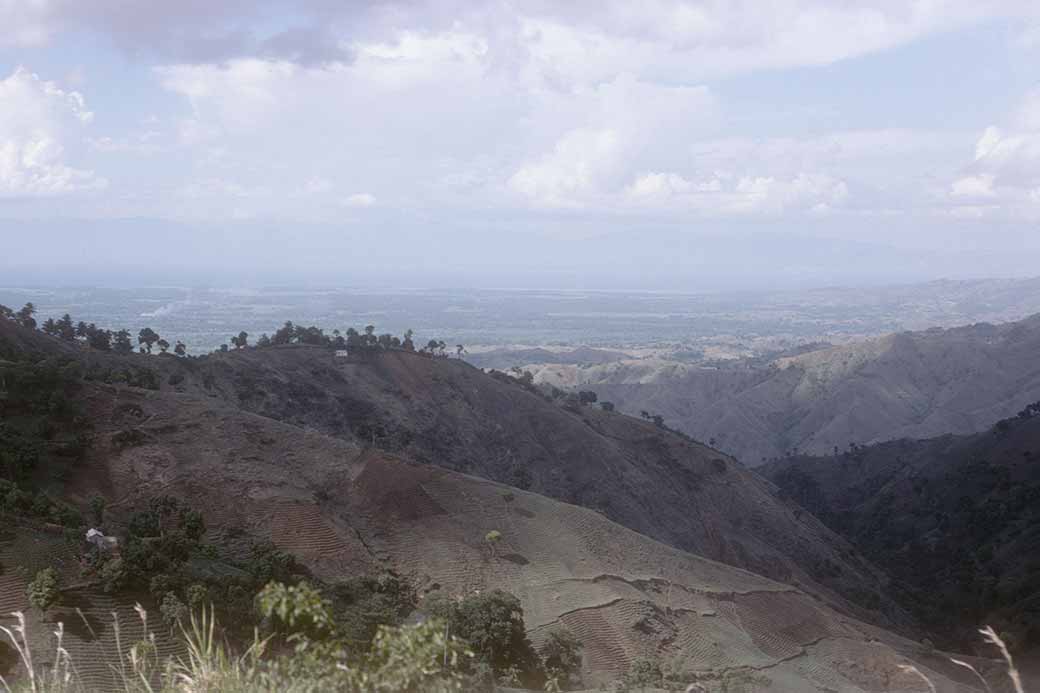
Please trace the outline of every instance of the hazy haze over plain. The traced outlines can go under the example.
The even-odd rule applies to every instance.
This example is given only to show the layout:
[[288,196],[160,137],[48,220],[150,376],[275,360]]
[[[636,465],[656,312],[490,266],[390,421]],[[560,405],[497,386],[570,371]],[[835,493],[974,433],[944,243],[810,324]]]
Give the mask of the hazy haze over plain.
[[705,290],[899,282],[948,277],[1035,275],[1040,240],[1040,8],[1027,1],[780,2],[514,3],[221,2],[140,3],[121,0],[0,0],[0,271],[8,283],[265,283],[306,280],[346,284]]

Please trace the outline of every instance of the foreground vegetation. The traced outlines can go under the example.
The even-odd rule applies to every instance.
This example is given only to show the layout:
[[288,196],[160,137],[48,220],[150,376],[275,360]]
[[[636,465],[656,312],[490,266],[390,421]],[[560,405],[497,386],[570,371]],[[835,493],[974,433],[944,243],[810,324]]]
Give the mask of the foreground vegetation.
[[[175,621],[183,655],[164,658],[159,655],[156,634],[149,629],[148,612],[138,604],[136,608],[146,636],[136,643],[120,642],[120,623],[115,620],[116,651],[99,653],[111,674],[112,685],[103,687],[128,693],[168,691],[362,691],[411,692],[486,691],[498,684],[537,686],[546,691],[565,691],[579,678],[581,645],[565,632],[552,633],[537,654],[527,638],[518,599],[497,591],[454,600],[439,598],[410,624],[376,625],[370,642],[359,641],[350,621],[338,618],[331,601],[305,582],[290,586],[272,581],[256,596],[255,605],[260,621],[250,640],[237,650],[227,643],[212,606],[178,615]],[[77,665],[64,645],[65,624],[57,623],[51,652],[33,652],[24,615],[18,611],[13,628],[0,627],[19,657],[21,669],[16,681],[1,680],[7,691],[59,692],[91,690],[90,685],[78,678]],[[85,628],[94,629],[84,618]]]
[[[17,680],[0,679],[7,693],[73,693],[108,690],[126,693],[308,693],[332,690],[354,693],[474,693],[495,690],[496,680],[467,640],[452,634],[452,622],[432,617],[410,625],[379,627],[368,649],[356,652],[336,637],[330,609],[309,590],[273,583],[257,598],[258,607],[276,628],[264,635],[257,629],[251,643],[238,653],[219,637],[221,631],[211,609],[203,609],[178,623],[182,655],[164,658],[158,655],[155,633],[149,630],[148,614],[139,604],[136,608],[146,637],[117,647],[104,662],[110,670],[113,684],[98,690],[78,679],[77,664],[63,646],[65,626],[59,622],[53,636],[51,653],[33,653],[24,615],[16,612],[17,625],[0,628],[18,654],[21,671]],[[770,680],[747,671],[720,681],[689,684],[672,680],[655,659],[636,659],[629,670],[612,688],[619,693],[662,689],[701,693],[711,690],[764,690]],[[986,643],[993,646],[1006,665],[1008,682],[1013,693],[1026,693],[1022,678],[1003,640],[989,627],[979,631]],[[543,649],[543,662],[576,669],[581,661],[573,644],[551,637]],[[570,674],[554,667],[541,688],[548,693],[565,690]],[[969,671],[985,690],[993,690],[986,678],[971,663],[951,657],[950,662]],[[907,676],[919,678],[929,690],[936,690],[928,676],[910,663],[899,667]],[[508,685],[522,682],[506,679]],[[40,662],[51,654],[49,663]]]

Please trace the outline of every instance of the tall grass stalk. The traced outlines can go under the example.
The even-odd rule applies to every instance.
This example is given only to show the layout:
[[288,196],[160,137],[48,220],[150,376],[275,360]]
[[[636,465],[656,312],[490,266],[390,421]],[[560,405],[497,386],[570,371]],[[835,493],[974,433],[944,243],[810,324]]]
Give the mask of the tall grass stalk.
[[1016,693],[1025,693],[1020,675],[1015,665],[1012,657],[1005,643],[991,626],[987,626],[979,631],[983,635],[986,642],[995,645],[1000,652],[1008,667],[1008,675],[1011,680]]

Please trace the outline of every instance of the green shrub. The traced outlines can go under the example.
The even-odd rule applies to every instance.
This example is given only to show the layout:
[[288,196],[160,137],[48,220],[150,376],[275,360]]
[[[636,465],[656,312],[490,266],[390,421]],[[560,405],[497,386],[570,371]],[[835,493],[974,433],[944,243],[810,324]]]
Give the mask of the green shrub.
[[253,544],[250,550],[250,557],[246,567],[248,571],[259,584],[266,584],[272,581],[278,581],[283,582],[290,581],[299,570],[294,555],[281,550],[272,542],[266,541]]
[[331,603],[322,596],[320,592],[304,581],[294,586],[287,586],[279,582],[270,582],[256,597],[258,609],[262,617],[269,622],[276,632],[289,636],[305,636],[309,639],[319,639],[332,634],[335,630]]
[[160,607],[160,612],[163,620],[171,629],[183,621],[189,613],[188,607],[179,599],[175,593],[171,591],[166,593],[163,597]]
[[102,588],[105,593],[110,594],[120,591],[127,583],[127,574],[122,557],[111,557],[103,562],[99,571],[99,576],[102,583]]
[[565,688],[569,686],[574,678],[580,679],[582,660],[581,651],[583,647],[581,642],[569,631],[553,631],[549,635],[539,652],[544,670],[549,677],[557,681],[557,685]]
[[59,587],[59,576],[53,568],[46,568],[38,572],[26,588],[26,595],[30,605],[44,612],[57,602],[60,596]]
[[522,607],[518,598],[500,589],[467,596],[457,601],[443,596],[429,599],[425,607],[430,614],[447,622],[451,633],[462,639],[473,651],[477,660],[490,666],[495,676],[499,677],[511,670],[521,672],[523,683],[538,684],[541,678],[540,663],[526,634]]
[[394,573],[387,573],[378,577],[367,576],[354,578],[332,585],[329,590],[333,602],[336,621],[347,640],[355,647],[369,647],[381,625],[400,625],[417,606],[417,592],[409,580]]
[[196,610],[204,606],[209,600],[209,592],[205,585],[198,583],[194,583],[187,588],[186,593],[188,604],[191,609]]

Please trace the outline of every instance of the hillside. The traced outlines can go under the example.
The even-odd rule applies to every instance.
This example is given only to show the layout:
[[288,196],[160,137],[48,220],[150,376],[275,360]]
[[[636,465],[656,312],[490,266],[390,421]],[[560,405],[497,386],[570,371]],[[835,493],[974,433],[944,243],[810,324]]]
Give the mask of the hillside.
[[948,436],[922,441],[903,440],[855,449],[834,457],[794,457],[769,464],[760,469],[790,497],[844,535],[897,579],[896,592],[947,643],[972,639],[974,623],[991,622],[1013,635],[1023,652],[1040,646],[1040,441],[1040,416],[1032,415],[1008,419],[987,432],[966,436]]
[[[235,409],[218,400],[116,385],[85,385],[79,397],[95,426],[92,452],[63,480],[64,497],[77,502],[99,493],[110,499],[109,525],[120,526],[130,512],[161,494],[184,499],[206,517],[207,541],[219,547],[233,546],[244,538],[271,539],[322,578],[334,580],[388,568],[413,576],[426,593],[463,594],[496,586],[515,592],[522,601],[530,635],[536,643],[552,629],[566,628],[584,642],[583,670],[587,684],[611,680],[638,656],[654,656],[716,691],[765,687],[776,691],[926,691],[924,683],[897,668],[910,660],[933,679],[939,691],[973,692],[969,677],[927,648],[847,616],[798,589],[663,545],[611,522],[598,513],[507,486],[428,465],[410,463],[377,451]],[[4,567],[53,560],[53,548],[18,529],[4,541]],[[48,618],[74,620],[74,608],[105,609],[113,600],[88,589],[66,595],[66,603]],[[66,642],[75,660],[88,659],[97,648],[111,645],[112,629],[102,629],[100,641],[81,629],[70,629]],[[22,605],[22,585],[10,579],[0,586],[0,600],[11,609]],[[500,548],[491,553],[483,537],[493,528],[503,534]],[[981,659],[976,664],[996,674],[997,666]]]
[[385,352],[368,359],[336,360],[328,350],[303,345],[242,350],[194,360],[132,356],[131,361],[159,369],[161,388],[206,397],[229,406],[356,444],[370,446],[412,460],[479,476],[596,510],[617,523],[670,545],[795,585],[851,610],[904,627],[913,626],[905,613],[887,598],[886,577],[812,516],[777,498],[770,484],[719,452],[638,419],[563,400],[553,400],[509,377],[493,377],[457,359],[432,358],[401,351]]
[[715,440],[717,446],[750,466],[794,452],[825,455],[848,447],[901,438],[925,438],[950,433],[972,433],[981,431],[1040,397],[1040,315],[1018,322],[999,325],[979,324],[964,327],[901,333],[778,359],[766,365],[748,362],[691,365],[663,360],[633,360],[582,368],[556,365],[533,368],[537,382],[594,390],[601,400],[613,401],[620,410],[635,414],[644,411],[664,416],[665,423],[701,440]]

